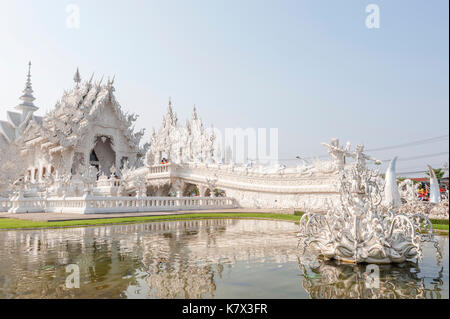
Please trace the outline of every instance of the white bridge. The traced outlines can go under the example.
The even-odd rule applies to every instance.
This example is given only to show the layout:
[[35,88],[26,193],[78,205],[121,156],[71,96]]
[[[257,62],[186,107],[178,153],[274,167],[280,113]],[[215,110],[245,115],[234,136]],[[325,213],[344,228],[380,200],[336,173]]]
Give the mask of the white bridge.
[[21,213],[43,212],[92,214],[97,213],[125,213],[232,208],[253,208],[296,209],[311,211],[322,211],[327,202],[337,198],[336,180],[337,176],[334,172],[306,171],[295,168],[281,168],[275,171],[263,171],[259,168],[254,168],[243,166],[192,164],[163,164],[141,167],[134,170],[124,170],[123,177],[119,179],[102,175],[92,186],[91,190],[73,175],[69,182],[56,181],[49,187],[42,185],[29,185],[8,199],[0,199],[0,212]]
[[307,172],[292,168],[281,168],[276,171],[263,171],[259,168],[254,168],[242,166],[195,164],[165,164],[142,167],[124,176],[124,182],[129,181],[126,185],[126,192],[135,193],[144,182],[146,195],[153,196],[160,196],[171,192],[180,196],[188,196],[192,194],[192,190],[196,189],[198,196],[214,196],[218,194],[234,199],[239,206],[244,208],[305,209],[312,211],[323,210],[326,201],[336,199],[338,195],[338,191],[336,187],[337,176],[334,171],[330,172],[311,171]]

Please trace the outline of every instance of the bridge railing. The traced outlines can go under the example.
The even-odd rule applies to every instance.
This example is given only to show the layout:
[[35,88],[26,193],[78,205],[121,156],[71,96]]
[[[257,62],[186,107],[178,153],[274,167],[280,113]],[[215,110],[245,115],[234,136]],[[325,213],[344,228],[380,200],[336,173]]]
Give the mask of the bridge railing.
[[1,198],[0,196],[0,212],[7,212],[11,206],[12,205],[9,199],[7,198]]
[[149,173],[152,174],[169,173],[171,170],[173,166],[172,164],[157,164],[159,165],[154,165],[149,167]]
[[101,197],[91,196],[89,197],[77,197],[55,198],[40,199],[36,198],[21,198],[12,200],[10,203],[11,212],[21,213],[34,212],[78,213],[83,214],[108,213],[130,213],[160,211],[195,210],[209,209],[232,208],[238,207],[234,199],[225,197]]

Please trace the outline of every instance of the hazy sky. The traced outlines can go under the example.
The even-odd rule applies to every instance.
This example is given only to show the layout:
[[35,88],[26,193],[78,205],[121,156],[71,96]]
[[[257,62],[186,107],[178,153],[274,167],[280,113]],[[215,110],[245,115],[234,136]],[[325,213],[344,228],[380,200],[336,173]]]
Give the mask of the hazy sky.
[[[279,128],[279,159],[293,159],[297,155],[308,157],[327,153],[319,143],[338,136],[342,142],[364,143],[368,149],[407,143],[449,134],[449,33],[448,0],[418,1],[335,0],[321,1],[206,0],[112,1],[0,1],[0,118],[5,119],[7,110],[15,106],[23,89],[28,60],[32,61],[32,79],[39,115],[52,108],[65,89],[72,87],[75,68],[79,66],[82,77],[87,78],[94,72],[96,78],[115,75],[116,96],[125,110],[141,114],[136,128],[159,127],[169,96],[180,119],[184,122],[195,103],[204,122],[222,129],[228,127]],[[398,172],[424,170],[427,163],[439,168],[448,158],[448,137],[436,142],[371,153],[382,160],[399,155]],[[365,24],[366,6],[371,3],[380,5],[380,29],[368,29]],[[67,4],[75,4],[80,10],[80,28],[68,28]],[[441,155],[417,159],[412,158],[431,154]]]

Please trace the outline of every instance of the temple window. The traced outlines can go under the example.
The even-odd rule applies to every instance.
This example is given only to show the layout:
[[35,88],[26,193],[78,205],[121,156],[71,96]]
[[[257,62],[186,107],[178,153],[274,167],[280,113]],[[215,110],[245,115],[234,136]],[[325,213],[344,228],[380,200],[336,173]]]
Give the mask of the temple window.
[[122,157],[120,163],[120,169],[123,169],[125,165],[126,162],[128,162],[128,157]]
[[93,149],[90,155],[90,162],[97,162],[99,161],[97,156],[94,150]]

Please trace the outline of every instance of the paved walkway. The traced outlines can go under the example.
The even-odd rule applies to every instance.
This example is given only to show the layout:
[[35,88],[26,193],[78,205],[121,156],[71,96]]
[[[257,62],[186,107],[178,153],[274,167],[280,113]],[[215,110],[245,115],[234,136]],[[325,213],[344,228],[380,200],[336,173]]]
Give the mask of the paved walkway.
[[133,217],[156,216],[176,215],[183,214],[196,214],[219,213],[270,213],[293,214],[293,209],[286,210],[268,209],[247,209],[237,208],[235,209],[222,209],[200,210],[193,210],[162,212],[147,212],[129,213],[85,214],[63,213],[26,213],[20,214],[0,213],[0,218],[10,218],[27,220],[45,222],[80,220],[114,218]]

